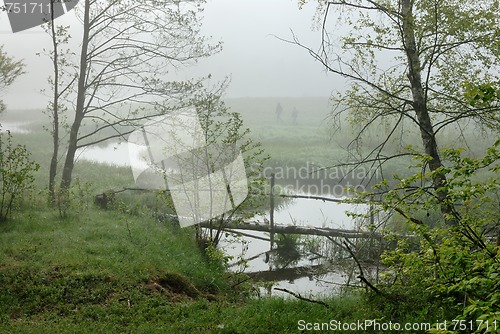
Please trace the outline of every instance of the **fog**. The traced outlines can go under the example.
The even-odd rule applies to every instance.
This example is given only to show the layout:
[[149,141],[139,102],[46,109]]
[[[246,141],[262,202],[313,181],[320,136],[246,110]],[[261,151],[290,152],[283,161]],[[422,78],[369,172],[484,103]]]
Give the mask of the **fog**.
[[[329,96],[334,88],[339,85],[339,79],[327,74],[321,65],[312,58],[304,49],[281,40],[292,38],[292,31],[302,43],[316,50],[319,46],[320,33],[314,27],[315,3],[309,4],[300,10],[296,0],[209,0],[205,6],[202,33],[207,36],[212,36],[212,42],[223,41],[223,51],[188,68],[181,68],[172,72],[172,79],[176,80],[204,76],[211,74],[216,82],[230,76],[231,82],[226,93],[226,97],[251,97],[284,96],[292,97]],[[2,97],[10,109],[45,107],[49,98],[47,92],[45,97],[40,91],[48,88],[47,79],[50,75],[51,65],[48,57],[36,55],[46,48],[50,48],[50,40],[40,26],[20,33],[12,34],[6,13],[0,13],[0,35],[6,52],[17,59],[23,59],[26,65],[26,73],[15,82]],[[56,20],[57,24],[66,24],[77,30],[80,23],[71,12]],[[74,39],[73,46],[77,52],[79,36],[73,35]]]

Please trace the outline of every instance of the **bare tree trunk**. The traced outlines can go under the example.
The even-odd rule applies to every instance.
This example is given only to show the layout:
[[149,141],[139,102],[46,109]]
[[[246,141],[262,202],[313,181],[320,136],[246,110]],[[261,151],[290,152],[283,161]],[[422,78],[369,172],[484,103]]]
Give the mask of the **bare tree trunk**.
[[[57,161],[59,150],[59,65],[58,61],[59,59],[57,37],[54,21],[52,16],[51,28],[52,40],[54,54],[53,55],[54,77],[54,96],[52,113],[53,119],[52,121],[53,129],[52,135],[53,139],[53,152],[50,164],[49,173],[49,182],[48,186],[49,194],[49,202],[54,205],[55,201],[55,180],[57,172]],[[54,0],[51,0],[51,13],[54,13],[53,8]]]
[[[443,165],[439,154],[437,141],[427,106],[426,98],[423,87],[421,73],[422,69],[416,43],[413,12],[413,0],[402,0],[402,30],[404,46],[408,60],[409,69],[408,76],[410,82],[413,100],[412,106],[415,111],[425,152],[431,159],[429,162],[429,167],[432,172],[436,172]],[[435,173],[433,177],[433,187],[436,192],[440,206],[442,212],[448,225],[457,225],[456,219],[452,218],[453,208],[451,204],[447,203],[448,192],[445,190],[446,180],[445,174]]]
[[84,29],[81,48],[79,72],[78,82],[77,101],[74,120],[70,132],[68,147],[61,180],[60,188],[62,192],[66,192],[70,188],[72,179],[72,173],[74,166],[74,162],[78,141],[78,135],[81,124],[84,117],[86,90],[87,59],[88,49],[90,24],[89,20],[90,14],[90,0],[84,0],[84,16],[83,21]]
[[53,152],[50,163],[49,172],[49,182],[48,186],[49,194],[49,199],[50,203],[54,203],[55,199],[55,180],[57,172],[57,159],[59,152],[59,130],[58,109],[56,105],[53,110],[54,114],[53,125]]

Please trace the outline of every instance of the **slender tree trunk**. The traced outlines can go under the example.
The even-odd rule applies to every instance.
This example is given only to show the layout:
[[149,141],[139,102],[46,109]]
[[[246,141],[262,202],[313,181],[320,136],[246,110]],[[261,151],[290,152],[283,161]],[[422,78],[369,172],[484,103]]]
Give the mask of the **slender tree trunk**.
[[[55,180],[57,172],[57,160],[59,152],[59,81],[59,66],[58,59],[59,61],[58,46],[55,25],[52,17],[51,27],[52,41],[54,53],[53,56],[54,80],[54,97],[52,114],[53,112],[53,130],[52,134],[53,140],[53,154],[50,162],[49,175],[49,182],[48,186],[49,194],[49,202],[54,205],[55,201]],[[54,0],[51,0],[51,13],[54,13],[53,8]]]
[[[438,150],[438,146],[431,118],[428,111],[426,98],[423,87],[421,74],[422,68],[416,43],[413,13],[412,14],[414,0],[402,0],[402,30],[404,46],[408,60],[409,69],[408,76],[411,88],[413,100],[413,105],[419,125],[422,140],[425,152],[431,159],[429,162],[429,169],[434,172],[443,166]],[[445,220],[448,225],[457,225],[456,219],[452,217],[453,210],[453,206],[447,202],[448,193],[445,188],[446,182],[446,176],[436,172],[433,177],[433,188],[435,189],[440,205],[441,211],[445,217]]]
[[77,102],[75,112],[75,117],[71,127],[66,157],[63,169],[60,187],[62,192],[66,192],[71,185],[72,177],[72,173],[74,165],[74,161],[77,148],[79,130],[84,117],[86,92],[87,64],[90,23],[90,0],[84,0],[84,14],[83,23],[84,29],[81,49],[79,73],[78,81]]
[[53,113],[54,111],[53,120],[54,123],[53,128],[53,152],[50,163],[49,174],[49,182],[48,186],[49,194],[49,201],[54,204],[55,198],[55,180],[57,173],[57,159],[59,152],[59,131],[58,108],[54,106]]

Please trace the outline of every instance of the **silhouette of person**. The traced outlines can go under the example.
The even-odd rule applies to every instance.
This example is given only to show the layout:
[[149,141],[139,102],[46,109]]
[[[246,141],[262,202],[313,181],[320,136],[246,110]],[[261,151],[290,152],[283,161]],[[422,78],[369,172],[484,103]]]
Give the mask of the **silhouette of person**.
[[297,119],[299,111],[298,111],[295,106],[292,112],[292,116],[293,124],[297,124]]
[[278,103],[278,105],[276,107],[276,112],[275,110],[276,116],[278,121],[281,121],[281,115],[283,111],[283,109],[280,103]]

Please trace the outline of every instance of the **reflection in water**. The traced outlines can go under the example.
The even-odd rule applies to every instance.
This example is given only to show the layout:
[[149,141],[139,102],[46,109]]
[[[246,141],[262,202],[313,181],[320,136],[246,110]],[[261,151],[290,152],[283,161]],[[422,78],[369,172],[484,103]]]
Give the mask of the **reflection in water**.
[[[240,244],[241,240],[233,236],[229,236],[222,240],[220,245],[227,253],[235,258],[242,256],[248,261],[245,272],[255,279],[261,279],[265,281],[276,281],[275,287],[284,288],[305,295],[328,295],[334,292],[340,286],[349,283],[350,274],[346,268],[346,263],[352,263],[341,258],[343,253],[337,245],[323,237],[291,235],[284,236],[278,234],[275,241],[278,248],[270,251],[270,243],[264,240],[243,237],[244,247]],[[298,225],[302,226],[353,229],[358,229],[362,224],[346,214],[348,210],[358,213],[366,212],[369,206],[329,202],[307,199],[294,199],[275,212],[275,223],[282,225]],[[265,232],[247,231],[244,233],[263,238],[269,238]],[[288,294],[274,290],[267,290],[268,294],[288,296]],[[269,216],[259,217],[263,223]],[[241,271],[242,267],[233,269]],[[333,258],[335,263],[330,262]]]
[[270,281],[280,281],[285,280],[291,282],[304,277],[308,277],[309,280],[312,280],[313,275],[317,275],[325,270],[323,265],[312,265],[310,266],[306,266],[276,269],[269,271],[248,272],[247,274],[253,279],[257,280]]
[[346,212],[351,211],[360,213],[367,210],[367,205],[357,205],[342,203],[329,202],[317,200],[298,198],[287,203],[279,210],[275,212],[274,219],[276,224],[320,227],[335,228],[354,229],[357,227],[353,218],[348,216]]
[[293,266],[297,264],[301,257],[300,246],[300,235],[289,235],[277,234],[275,237],[276,250],[272,253],[272,263],[279,268],[285,269],[290,266]]

